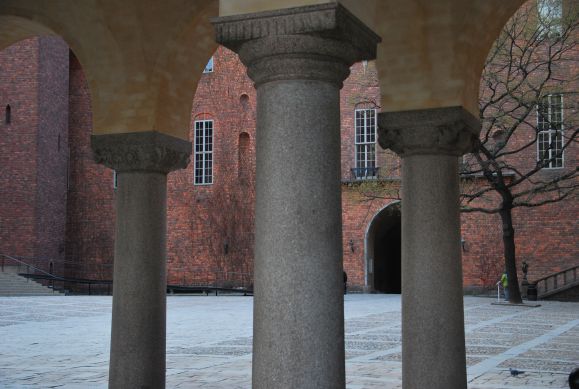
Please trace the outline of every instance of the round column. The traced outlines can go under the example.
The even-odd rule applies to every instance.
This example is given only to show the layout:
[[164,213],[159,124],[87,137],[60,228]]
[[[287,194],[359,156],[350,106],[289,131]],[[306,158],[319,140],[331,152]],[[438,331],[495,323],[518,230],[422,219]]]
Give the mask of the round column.
[[[374,57],[377,38],[341,6],[335,3],[243,16],[219,18],[215,22],[219,42],[237,51],[257,89],[256,172],[256,211],[254,293],[253,389],[313,388],[345,388],[345,380],[340,165],[340,120],[339,91],[353,61]],[[351,38],[364,42],[361,49]]]
[[116,170],[118,175],[118,186],[116,196],[116,220],[111,347],[109,377],[109,388],[165,388],[166,306],[166,176],[169,171],[187,166],[191,149],[190,142],[153,132],[94,136],[92,142],[96,161]]
[[403,389],[430,388],[434,389],[467,388],[466,370],[460,229],[458,156],[471,149],[478,138],[479,121],[460,107],[446,108],[415,111],[384,113],[379,114],[379,143],[384,148],[390,148],[402,157],[402,199],[401,204],[402,226],[402,351]]

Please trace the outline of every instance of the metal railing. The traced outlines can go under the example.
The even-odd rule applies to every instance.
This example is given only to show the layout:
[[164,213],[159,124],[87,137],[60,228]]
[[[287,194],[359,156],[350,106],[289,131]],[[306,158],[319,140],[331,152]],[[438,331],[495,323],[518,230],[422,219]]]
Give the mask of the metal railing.
[[[172,268],[174,272],[182,275],[182,279],[167,285],[167,293],[189,293],[200,292],[208,294],[222,292],[249,294],[253,294],[253,276],[252,272],[230,271],[225,271],[217,268],[199,267]],[[2,272],[8,271],[29,279],[43,282],[56,291],[78,294],[103,294],[110,295],[113,290],[113,281],[81,278],[64,277],[52,274],[20,259],[0,253],[0,266]]]
[[558,290],[567,286],[578,282],[579,265],[575,266],[536,280],[535,283],[537,285],[538,293],[539,297],[549,294],[553,293]]
[[358,167],[354,168],[351,168],[352,178],[354,180],[369,180],[378,179],[379,177],[379,167]]

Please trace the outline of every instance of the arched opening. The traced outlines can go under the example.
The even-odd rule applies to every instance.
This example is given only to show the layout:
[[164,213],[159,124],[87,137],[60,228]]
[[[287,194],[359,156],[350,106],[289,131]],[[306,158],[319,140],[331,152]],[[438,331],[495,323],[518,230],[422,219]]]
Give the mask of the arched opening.
[[401,216],[400,203],[396,202],[387,206],[375,215],[369,225],[366,236],[366,251],[367,281],[372,291],[376,292],[397,294],[401,293]]

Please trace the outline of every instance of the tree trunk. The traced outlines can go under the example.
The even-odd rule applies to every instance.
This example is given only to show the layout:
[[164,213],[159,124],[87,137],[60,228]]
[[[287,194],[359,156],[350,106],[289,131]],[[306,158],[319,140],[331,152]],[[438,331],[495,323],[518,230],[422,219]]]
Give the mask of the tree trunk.
[[519,288],[516,265],[515,242],[515,235],[512,220],[512,208],[508,206],[503,206],[503,208],[499,213],[501,217],[502,224],[503,238],[504,253],[505,267],[508,279],[509,302],[512,303],[521,304],[522,300]]

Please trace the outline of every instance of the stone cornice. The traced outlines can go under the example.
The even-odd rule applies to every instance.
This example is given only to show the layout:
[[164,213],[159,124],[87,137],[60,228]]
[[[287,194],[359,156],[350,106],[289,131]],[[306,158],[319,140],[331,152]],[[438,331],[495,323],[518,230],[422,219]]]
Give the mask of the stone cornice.
[[265,37],[295,35],[315,35],[341,41],[347,41],[357,48],[361,60],[375,59],[377,45],[382,39],[339,3],[328,3],[316,5],[290,8],[278,10],[214,18],[211,21],[215,28],[217,42],[235,51],[245,42]]
[[241,60],[248,68],[248,73],[257,86],[265,82],[296,79],[329,81],[341,86],[342,82],[349,74],[349,68],[354,62],[366,59],[374,59],[376,55],[376,48],[381,39],[339,3],[323,4],[257,13],[216,18],[212,20],[216,30],[216,38],[217,42],[237,52]]
[[141,171],[167,174],[171,171],[186,168],[189,162],[192,149],[191,142],[153,131],[151,132],[143,132],[101,135],[92,135],[91,142],[95,161],[119,172]]
[[479,120],[461,106],[453,107],[418,110],[409,111],[380,113],[378,120],[378,142],[382,148],[392,150],[403,157],[418,154],[442,154],[458,156],[473,151],[477,143],[481,126]]

